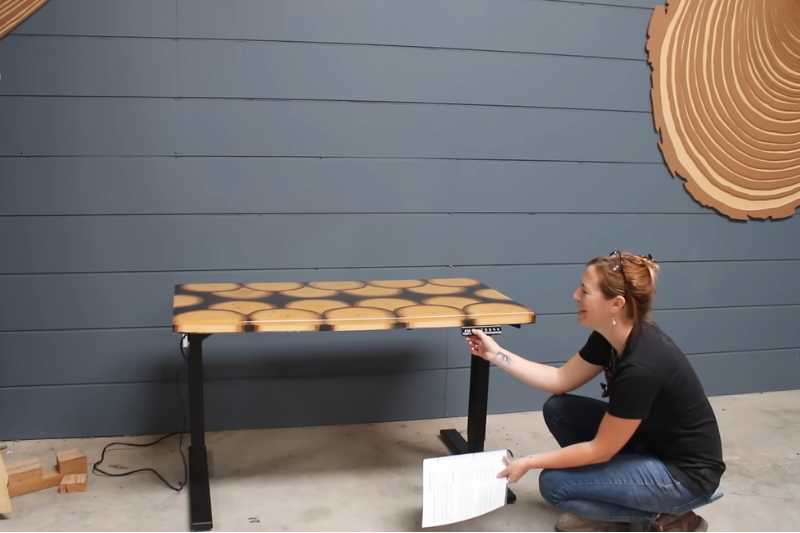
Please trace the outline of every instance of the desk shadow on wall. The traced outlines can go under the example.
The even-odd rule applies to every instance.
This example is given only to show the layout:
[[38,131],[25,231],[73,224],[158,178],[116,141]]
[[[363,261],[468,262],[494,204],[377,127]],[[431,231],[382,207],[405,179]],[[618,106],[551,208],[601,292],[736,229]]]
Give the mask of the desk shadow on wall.
[[[214,454],[231,455],[222,464],[248,464],[248,473],[273,472],[277,465],[293,464],[292,458],[328,456],[327,460],[310,468],[316,472],[330,464],[334,470],[372,468],[371,455],[399,457],[411,452],[410,460],[418,465],[419,458],[444,454],[446,450],[438,441],[438,427],[420,438],[429,444],[416,443],[401,431],[398,436],[387,426],[375,426],[367,424],[389,421],[422,420],[444,417],[445,403],[447,334],[441,331],[414,332],[396,331],[392,332],[331,333],[213,336],[203,342],[206,432]],[[181,389],[188,406],[187,373],[183,371]],[[239,443],[230,451],[225,451],[230,438]],[[243,459],[242,453],[253,448],[251,460]],[[264,434],[279,427],[288,430]],[[279,443],[288,438],[283,452]],[[293,468],[304,468],[302,461]]]

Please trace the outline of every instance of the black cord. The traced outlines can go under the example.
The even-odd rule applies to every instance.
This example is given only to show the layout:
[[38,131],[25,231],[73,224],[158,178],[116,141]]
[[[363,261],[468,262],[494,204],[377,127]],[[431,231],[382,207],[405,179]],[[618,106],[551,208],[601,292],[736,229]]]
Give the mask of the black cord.
[[[184,360],[176,374],[176,388],[179,400],[181,404],[183,415],[182,432],[165,435],[150,443],[144,444],[116,442],[111,443],[104,447],[100,460],[93,465],[93,471],[111,477],[121,477],[148,471],[152,472],[171,489],[180,492],[186,485],[188,478],[188,468],[182,445],[183,441],[183,437],[186,432],[187,414],[185,405],[180,390],[180,373],[189,361],[183,347],[185,335],[180,338],[180,350]],[[137,447],[146,447],[154,445],[166,439],[176,435],[180,435],[179,442],[179,449],[184,467],[184,481],[178,483],[178,487],[173,486],[167,481],[155,470],[151,468],[147,468],[139,469],[124,473],[114,474],[102,470],[97,466],[104,461],[105,453],[110,446],[119,445]]]

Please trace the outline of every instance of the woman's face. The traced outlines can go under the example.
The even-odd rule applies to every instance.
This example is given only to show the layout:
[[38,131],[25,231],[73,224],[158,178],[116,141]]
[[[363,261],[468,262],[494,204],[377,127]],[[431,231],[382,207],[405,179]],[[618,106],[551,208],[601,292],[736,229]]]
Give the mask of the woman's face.
[[608,300],[603,294],[599,286],[599,278],[594,265],[590,265],[585,270],[579,286],[573,294],[573,298],[577,302],[578,312],[578,324],[593,330],[605,330],[612,325],[613,306],[614,300]]

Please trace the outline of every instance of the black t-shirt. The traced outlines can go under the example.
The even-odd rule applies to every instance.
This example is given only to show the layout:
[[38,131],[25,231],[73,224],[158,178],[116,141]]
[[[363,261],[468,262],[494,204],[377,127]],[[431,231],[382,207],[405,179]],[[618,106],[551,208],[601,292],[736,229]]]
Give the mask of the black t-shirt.
[[642,443],[648,451],[663,462],[674,477],[697,494],[709,496],[718,488],[721,477],[726,468],[722,458],[722,446],[717,420],[699,379],[685,355],[657,325],[641,324],[635,326],[620,357],[612,363],[614,352],[609,342],[599,333],[593,332],[580,352],[581,357],[588,362],[605,368],[608,394],[608,413],[615,417],[643,420],[633,438]]

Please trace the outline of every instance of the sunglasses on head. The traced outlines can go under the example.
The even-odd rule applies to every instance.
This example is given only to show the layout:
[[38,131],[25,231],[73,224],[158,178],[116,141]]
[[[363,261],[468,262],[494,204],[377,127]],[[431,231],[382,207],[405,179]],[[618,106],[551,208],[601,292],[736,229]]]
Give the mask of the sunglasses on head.
[[[613,272],[619,271],[623,278],[623,283],[625,294],[626,300],[628,297],[628,283],[623,266],[623,262],[620,250],[613,250],[609,255],[611,266]],[[640,257],[651,260],[653,259],[651,254],[645,255],[638,255]]]

